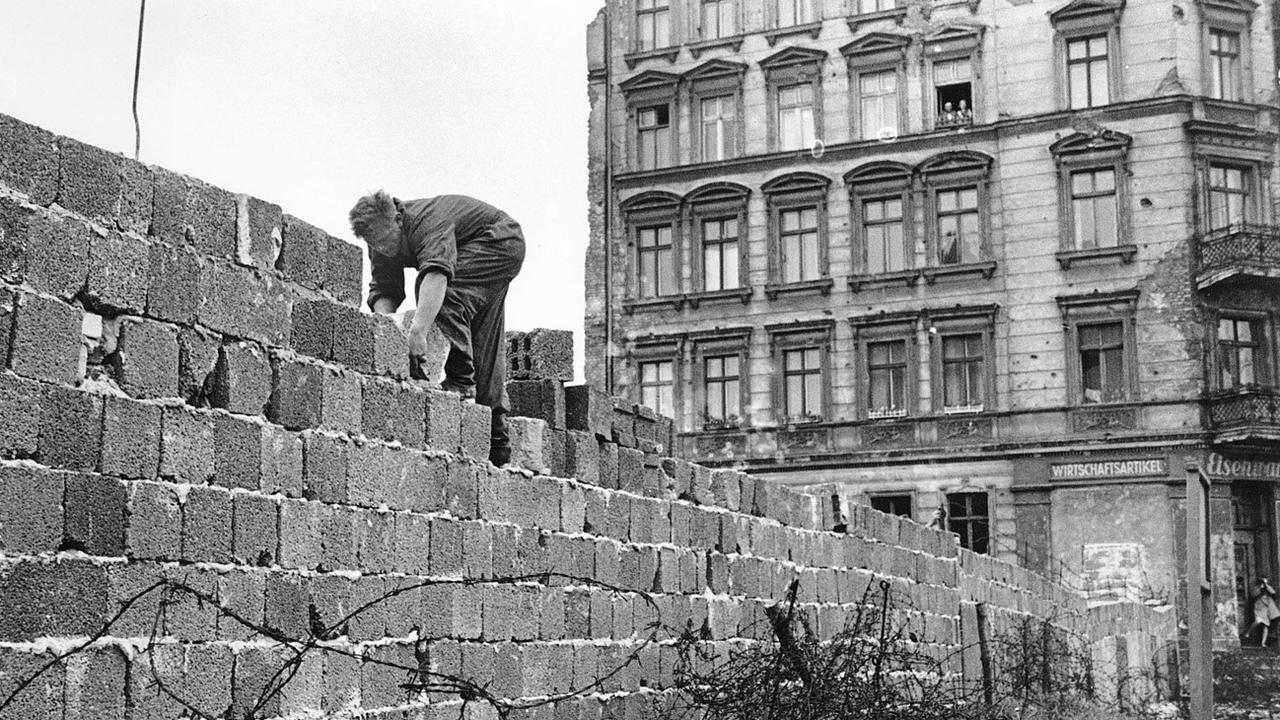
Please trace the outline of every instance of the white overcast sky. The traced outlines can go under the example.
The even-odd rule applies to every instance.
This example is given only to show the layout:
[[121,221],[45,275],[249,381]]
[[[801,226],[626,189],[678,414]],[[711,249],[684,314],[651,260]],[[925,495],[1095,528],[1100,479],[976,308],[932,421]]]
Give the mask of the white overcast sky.
[[[581,346],[583,254],[587,241],[585,29],[604,0],[148,0],[138,106],[142,128],[140,159],[280,204],[287,211],[351,241],[345,213],[358,196],[381,186],[404,199],[444,193],[471,194],[497,205],[522,223],[529,243],[527,261],[508,298],[508,329],[571,328]],[[137,0],[0,0],[0,112],[132,157],[134,140],[131,100],[139,4]]]

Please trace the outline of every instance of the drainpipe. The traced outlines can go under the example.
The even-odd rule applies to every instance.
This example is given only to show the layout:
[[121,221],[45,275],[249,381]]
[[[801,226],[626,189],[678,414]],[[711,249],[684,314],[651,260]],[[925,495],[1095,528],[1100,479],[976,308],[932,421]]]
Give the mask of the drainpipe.
[[612,276],[613,266],[612,209],[613,195],[612,184],[613,168],[612,117],[611,111],[612,101],[612,14],[610,6],[606,1],[604,20],[604,61],[605,65],[604,126],[604,142],[605,146],[604,165],[603,233],[602,246],[604,257],[603,265],[605,306],[604,310],[605,330],[604,347],[605,389],[611,396],[615,389],[613,347],[614,341]]

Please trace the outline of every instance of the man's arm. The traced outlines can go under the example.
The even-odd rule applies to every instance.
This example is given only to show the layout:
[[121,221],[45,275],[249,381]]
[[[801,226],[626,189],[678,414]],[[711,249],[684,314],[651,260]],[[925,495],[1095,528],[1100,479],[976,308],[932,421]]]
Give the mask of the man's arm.
[[425,271],[422,276],[417,289],[417,306],[408,336],[411,376],[423,377],[419,365],[428,352],[428,333],[442,305],[449,278],[444,273],[436,271]]

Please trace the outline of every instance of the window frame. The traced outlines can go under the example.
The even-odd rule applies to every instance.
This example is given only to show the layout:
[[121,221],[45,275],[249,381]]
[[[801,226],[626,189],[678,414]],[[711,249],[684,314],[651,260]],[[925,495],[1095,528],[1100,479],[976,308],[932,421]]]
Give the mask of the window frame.
[[[1120,102],[1125,99],[1123,83],[1124,49],[1120,36],[1120,24],[1124,3],[1117,0],[1077,0],[1050,14],[1050,21],[1054,28],[1055,80],[1058,109],[1063,110],[1086,110]],[[1103,105],[1090,105],[1080,109],[1071,105],[1068,43],[1095,36],[1105,36],[1107,41],[1107,76],[1109,88],[1108,98]]]
[[[1203,193],[1201,204],[1204,232],[1229,231],[1240,226],[1259,223],[1266,198],[1263,193],[1263,186],[1261,181],[1263,169],[1259,163],[1245,159],[1219,156],[1205,157],[1201,174]],[[1237,194],[1244,195],[1243,218],[1241,222],[1214,227],[1213,222],[1213,205],[1214,189],[1212,176],[1215,167],[1242,170],[1247,192]]]
[[[680,76],[650,69],[618,84],[625,98],[627,110],[627,168],[635,172],[651,172],[673,167],[679,164],[680,152],[680,111],[677,93]],[[668,109],[668,125],[670,137],[666,163],[650,168],[642,168],[640,153],[640,111],[654,107],[665,105]]]
[[[851,317],[849,321],[853,330],[855,349],[855,386],[856,408],[855,417],[864,421],[893,421],[919,416],[920,368],[918,337],[920,326],[920,316],[915,311]],[[904,341],[903,408],[899,411],[883,413],[871,408],[872,389],[869,345],[891,341]]]
[[[744,31],[742,20],[742,0],[696,0],[696,12],[691,14],[694,24],[694,34],[695,42],[713,43],[717,41],[727,41],[743,35]],[[731,32],[710,36],[705,33],[706,9],[707,4],[725,5],[731,5],[731,15],[734,26]]]
[[[913,282],[918,272],[915,250],[918,234],[914,205],[913,170],[902,163],[882,161],[859,166],[843,176],[849,197],[853,271],[848,284],[857,292],[863,284],[877,280],[891,280],[907,278]],[[902,203],[903,228],[902,251],[904,266],[901,270],[882,273],[870,273],[865,231],[864,206],[866,201],[899,197]]]
[[[685,339],[682,335],[674,335],[660,336],[654,335],[632,340],[627,347],[627,378],[632,384],[628,395],[635,403],[643,405],[642,365],[647,363],[664,362],[668,361],[672,363],[672,413],[670,417],[675,421],[678,427],[685,427],[681,421],[683,409],[682,401],[684,396],[683,389],[684,371],[683,354]],[[659,408],[650,408],[660,414]]]
[[[930,367],[932,381],[931,402],[933,414],[945,416],[968,416],[989,413],[997,411],[995,322],[998,309],[995,305],[976,306],[928,310],[923,314],[928,327]],[[982,346],[984,363],[983,372],[983,397],[980,409],[964,408],[949,409],[946,403],[946,382],[944,350],[945,338],[965,335],[978,335]]]
[[[635,114],[635,147],[634,168],[638,171],[660,170],[674,165],[675,125],[673,114],[673,102],[667,101],[653,104],[637,105],[634,110]],[[644,152],[644,138],[647,133],[657,135],[665,129],[666,144],[665,152],[655,138],[654,147],[654,155],[651,165],[646,162],[648,158]],[[655,124],[647,127],[643,121],[645,113],[657,111],[661,109],[666,109],[667,120],[665,125]]]
[[[805,28],[815,23],[819,23],[823,20],[822,3],[818,0],[767,0],[764,5],[767,16],[767,30],[787,30]],[[783,26],[780,9],[782,2],[802,2],[807,3],[811,17],[803,22],[794,22]]]
[[[870,492],[866,493],[867,505],[873,509],[885,513],[914,520],[915,516],[915,508],[916,494],[914,490],[908,490],[904,491],[886,491]],[[908,511],[905,515],[901,513],[896,513],[889,510],[881,510],[875,507],[874,503],[876,500],[889,499],[896,499],[899,498],[906,498]]]
[[[1055,257],[1064,270],[1069,270],[1073,263],[1110,258],[1117,258],[1126,263],[1131,262],[1138,251],[1132,233],[1132,213],[1130,196],[1128,152],[1132,142],[1128,135],[1105,129],[1091,134],[1075,133],[1059,140],[1049,147],[1056,165],[1058,192],[1059,249]],[[1117,236],[1115,247],[1081,248],[1075,245],[1075,222],[1072,185],[1072,176],[1075,172],[1110,169],[1115,179],[1116,225]]]
[[[959,547],[981,554],[991,555],[995,515],[994,512],[993,493],[985,489],[956,489],[958,490],[943,493],[946,504],[946,530],[959,536]],[[986,527],[986,535],[984,539],[985,548],[981,550],[965,545],[965,535],[952,528],[954,515],[952,511],[953,498],[979,496],[983,496],[986,507],[985,521]],[[968,515],[964,516],[966,522],[971,523],[979,516]]]
[[[646,53],[664,50],[680,44],[675,32],[675,24],[672,20],[675,13],[672,7],[672,0],[652,0],[655,8],[641,8],[639,0],[635,5],[633,18],[635,31],[633,48],[635,53]],[[646,47],[642,40],[643,36],[641,29],[643,25],[642,18],[647,15],[656,15],[660,13],[665,15],[667,38],[667,44],[657,44],[656,23],[655,27],[655,38],[653,47]],[[658,3],[666,3],[659,7]]]
[[[772,385],[773,417],[778,426],[806,425],[832,421],[835,417],[832,401],[831,347],[834,321],[824,321],[815,323],[793,323],[765,327],[769,333],[771,357],[777,372],[771,373]],[[818,349],[820,367],[819,372],[820,399],[823,413],[819,416],[800,418],[792,418],[787,415],[786,381],[782,370],[785,352],[811,348]]]
[[[1061,296],[1056,299],[1063,317],[1064,339],[1066,352],[1067,406],[1074,408],[1100,408],[1130,404],[1140,401],[1140,388],[1137,367],[1136,307],[1139,293],[1135,290],[1074,296]],[[1124,395],[1119,399],[1085,403],[1081,360],[1080,327],[1096,325],[1121,323],[1122,353],[1122,375]]]
[[[989,175],[992,160],[989,156],[969,151],[956,151],[941,154],[925,161],[918,169],[924,201],[925,255],[922,271],[927,281],[932,284],[937,277],[977,273],[987,280],[994,274],[996,265],[991,228]],[[940,263],[940,226],[938,218],[939,206],[938,193],[960,190],[974,186],[976,192],[979,238],[979,257],[975,262],[944,265]]]
[[[768,223],[769,267],[769,285],[765,288],[772,298],[777,292],[796,289],[816,288],[828,293],[832,284],[829,259],[828,211],[829,179],[813,173],[797,172],[775,178],[762,185],[766,200]],[[782,272],[782,248],[781,219],[782,213],[811,207],[817,209],[818,257],[819,277],[797,282],[784,282]]]
[[[1201,0],[1197,3],[1201,12],[1200,42],[1201,46],[1201,93],[1215,102],[1238,103],[1249,103],[1255,97],[1254,64],[1252,49],[1252,21],[1257,5],[1249,0]],[[1239,97],[1219,98],[1212,95],[1213,79],[1213,69],[1210,36],[1213,31],[1238,34],[1240,48],[1239,63]]]
[[[693,372],[695,407],[694,427],[703,431],[737,429],[750,426],[749,400],[750,391],[749,353],[752,327],[740,328],[728,328],[707,333],[691,335],[690,339],[693,344]],[[739,413],[737,422],[712,423],[706,416],[707,396],[706,359],[713,357],[722,357],[733,356],[738,357]]]
[[[679,307],[683,300],[684,240],[682,236],[682,198],[671,193],[660,191],[647,191],[626,199],[619,205],[625,224],[626,239],[625,246],[625,266],[627,270],[627,283],[623,302],[624,310],[630,312],[640,308]],[[640,296],[639,233],[642,228],[665,226],[671,226],[674,287],[672,293],[649,298]]]
[[[688,99],[690,104],[692,157],[694,162],[721,162],[743,156],[745,149],[745,133],[743,91],[743,79],[747,68],[744,64],[716,59],[706,62],[684,74],[682,78],[688,89]],[[732,96],[736,114],[736,121],[732,138],[731,153],[725,158],[717,160],[704,157],[702,104],[705,99]]]
[[[1211,386],[1215,392],[1226,394],[1241,392],[1256,388],[1272,388],[1276,386],[1276,364],[1274,322],[1271,312],[1230,308],[1213,308],[1214,321],[1210,329],[1213,350],[1209,357],[1212,381]],[[1223,320],[1249,323],[1255,336],[1256,352],[1253,382],[1227,385],[1223,382],[1224,367],[1221,359],[1221,351],[1224,344],[1220,326]],[[1230,343],[1236,347],[1244,347],[1239,343]]]
[[895,137],[905,133],[908,126],[908,102],[906,88],[906,53],[909,42],[907,38],[886,33],[870,33],[866,36],[839,48],[845,58],[849,87],[849,116],[850,138],[854,141],[865,141],[879,139],[865,137],[861,112],[861,80],[863,75],[884,72],[896,72],[896,102],[897,123],[894,129]]
[[[676,243],[677,228],[675,223],[656,221],[652,223],[639,223],[632,227],[634,238],[634,261],[636,281],[635,297],[642,301],[657,301],[667,299],[680,293],[679,263],[677,258]],[[660,259],[655,259],[654,268],[655,276],[652,280],[656,291],[651,295],[645,294],[642,289],[644,285],[644,273],[647,266],[646,255],[660,255],[665,247],[670,254],[672,288],[664,293],[661,284],[662,277]],[[651,231],[655,232],[654,245],[646,246],[642,240],[646,233]],[[668,244],[664,245],[659,244],[662,230],[668,230]]]
[[762,60],[758,63],[764,69],[767,91],[767,148],[769,152],[809,152],[811,148],[783,149],[781,141],[781,122],[779,96],[781,89],[807,84],[811,87],[813,99],[813,132],[815,143],[824,141],[822,69],[827,55],[826,51],[794,47],[789,47]]
[[985,97],[983,90],[982,46],[984,35],[983,29],[953,26],[944,29],[926,38],[921,58],[922,68],[922,95],[924,127],[926,131],[953,131],[957,126],[940,127],[937,122],[942,109],[938,107],[935,68],[938,63],[967,58],[970,62],[971,88],[970,92],[972,121],[961,126],[983,124]]
[[[750,234],[748,222],[748,207],[751,190],[745,186],[726,182],[714,182],[691,191],[684,199],[687,215],[688,237],[697,240],[689,245],[697,249],[687,254],[691,273],[689,291],[692,297],[704,300],[722,297],[736,297],[745,300],[752,292],[749,279],[749,251]],[[738,268],[737,287],[708,290],[705,284],[704,249],[702,230],[704,221],[735,218],[738,225],[737,251],[738,257]]]

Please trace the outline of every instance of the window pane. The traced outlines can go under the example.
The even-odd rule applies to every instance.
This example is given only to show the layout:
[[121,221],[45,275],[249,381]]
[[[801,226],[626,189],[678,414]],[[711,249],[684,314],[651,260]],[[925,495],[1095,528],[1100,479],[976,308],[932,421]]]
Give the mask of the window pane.
[[806,208],[800,213],[801,224],[804,229],[815,229],[817,226],[817,208]]
[[797,230],[800,226],[800,213],[797,211],[787,211],[781,213],[782,228],[783,232]]
[[1105,61],[1090,62],[1091,90],[1090,105],[1095,107],[1109,103],[1109,75]]
[[723,268],[720,280],[721,289],[731,289],[739,287],[739,266],[738,247],[736,242],[722,243],[721,259]]
[[821,416],[823,412],[821,389],[821,374],[817,372],[813,372],[805,375],[805,402],[807,414],[813,416]]
[[670,249],[656,251],[657,259],[658,285],[657,294],[662,295],[666,295],[674,293],[676,284],[675,282],[673,254]]
[[1097,246],[1114,247],[1118,243],[1116,217],[1115,196],[1106,196],[1093,199],[1096,223],[1096,232],[1095,241]]
[[782,246],[782,266],[784,282],[797,282],[801,280],[800,238],[795,235],[783,237]]
[[818,237],[817,233],[807,233],[802,236],[803,274],[803,279],[809,280],[820,277],[819,260]]
[[704,247],[704,288],[709,291],[722,289],[721,276],[721,246],[717,244],[709,244]]
[[803,391],[804,384],[802,375],[795,375],[786,377],[786,405],[788,417],[799,417],[804,413]]
[[1089,107],[1088,76],[1088,71],[1085,64],[1071,64],[1068,71],[1068,79],[1070,91],[1070,107],[1075,108]]
[[654,13],[655,31],[654,33],[655,41],[654,47],[660,48],[670,46],[670,32],[668,18],[668,14],[665,10]]

